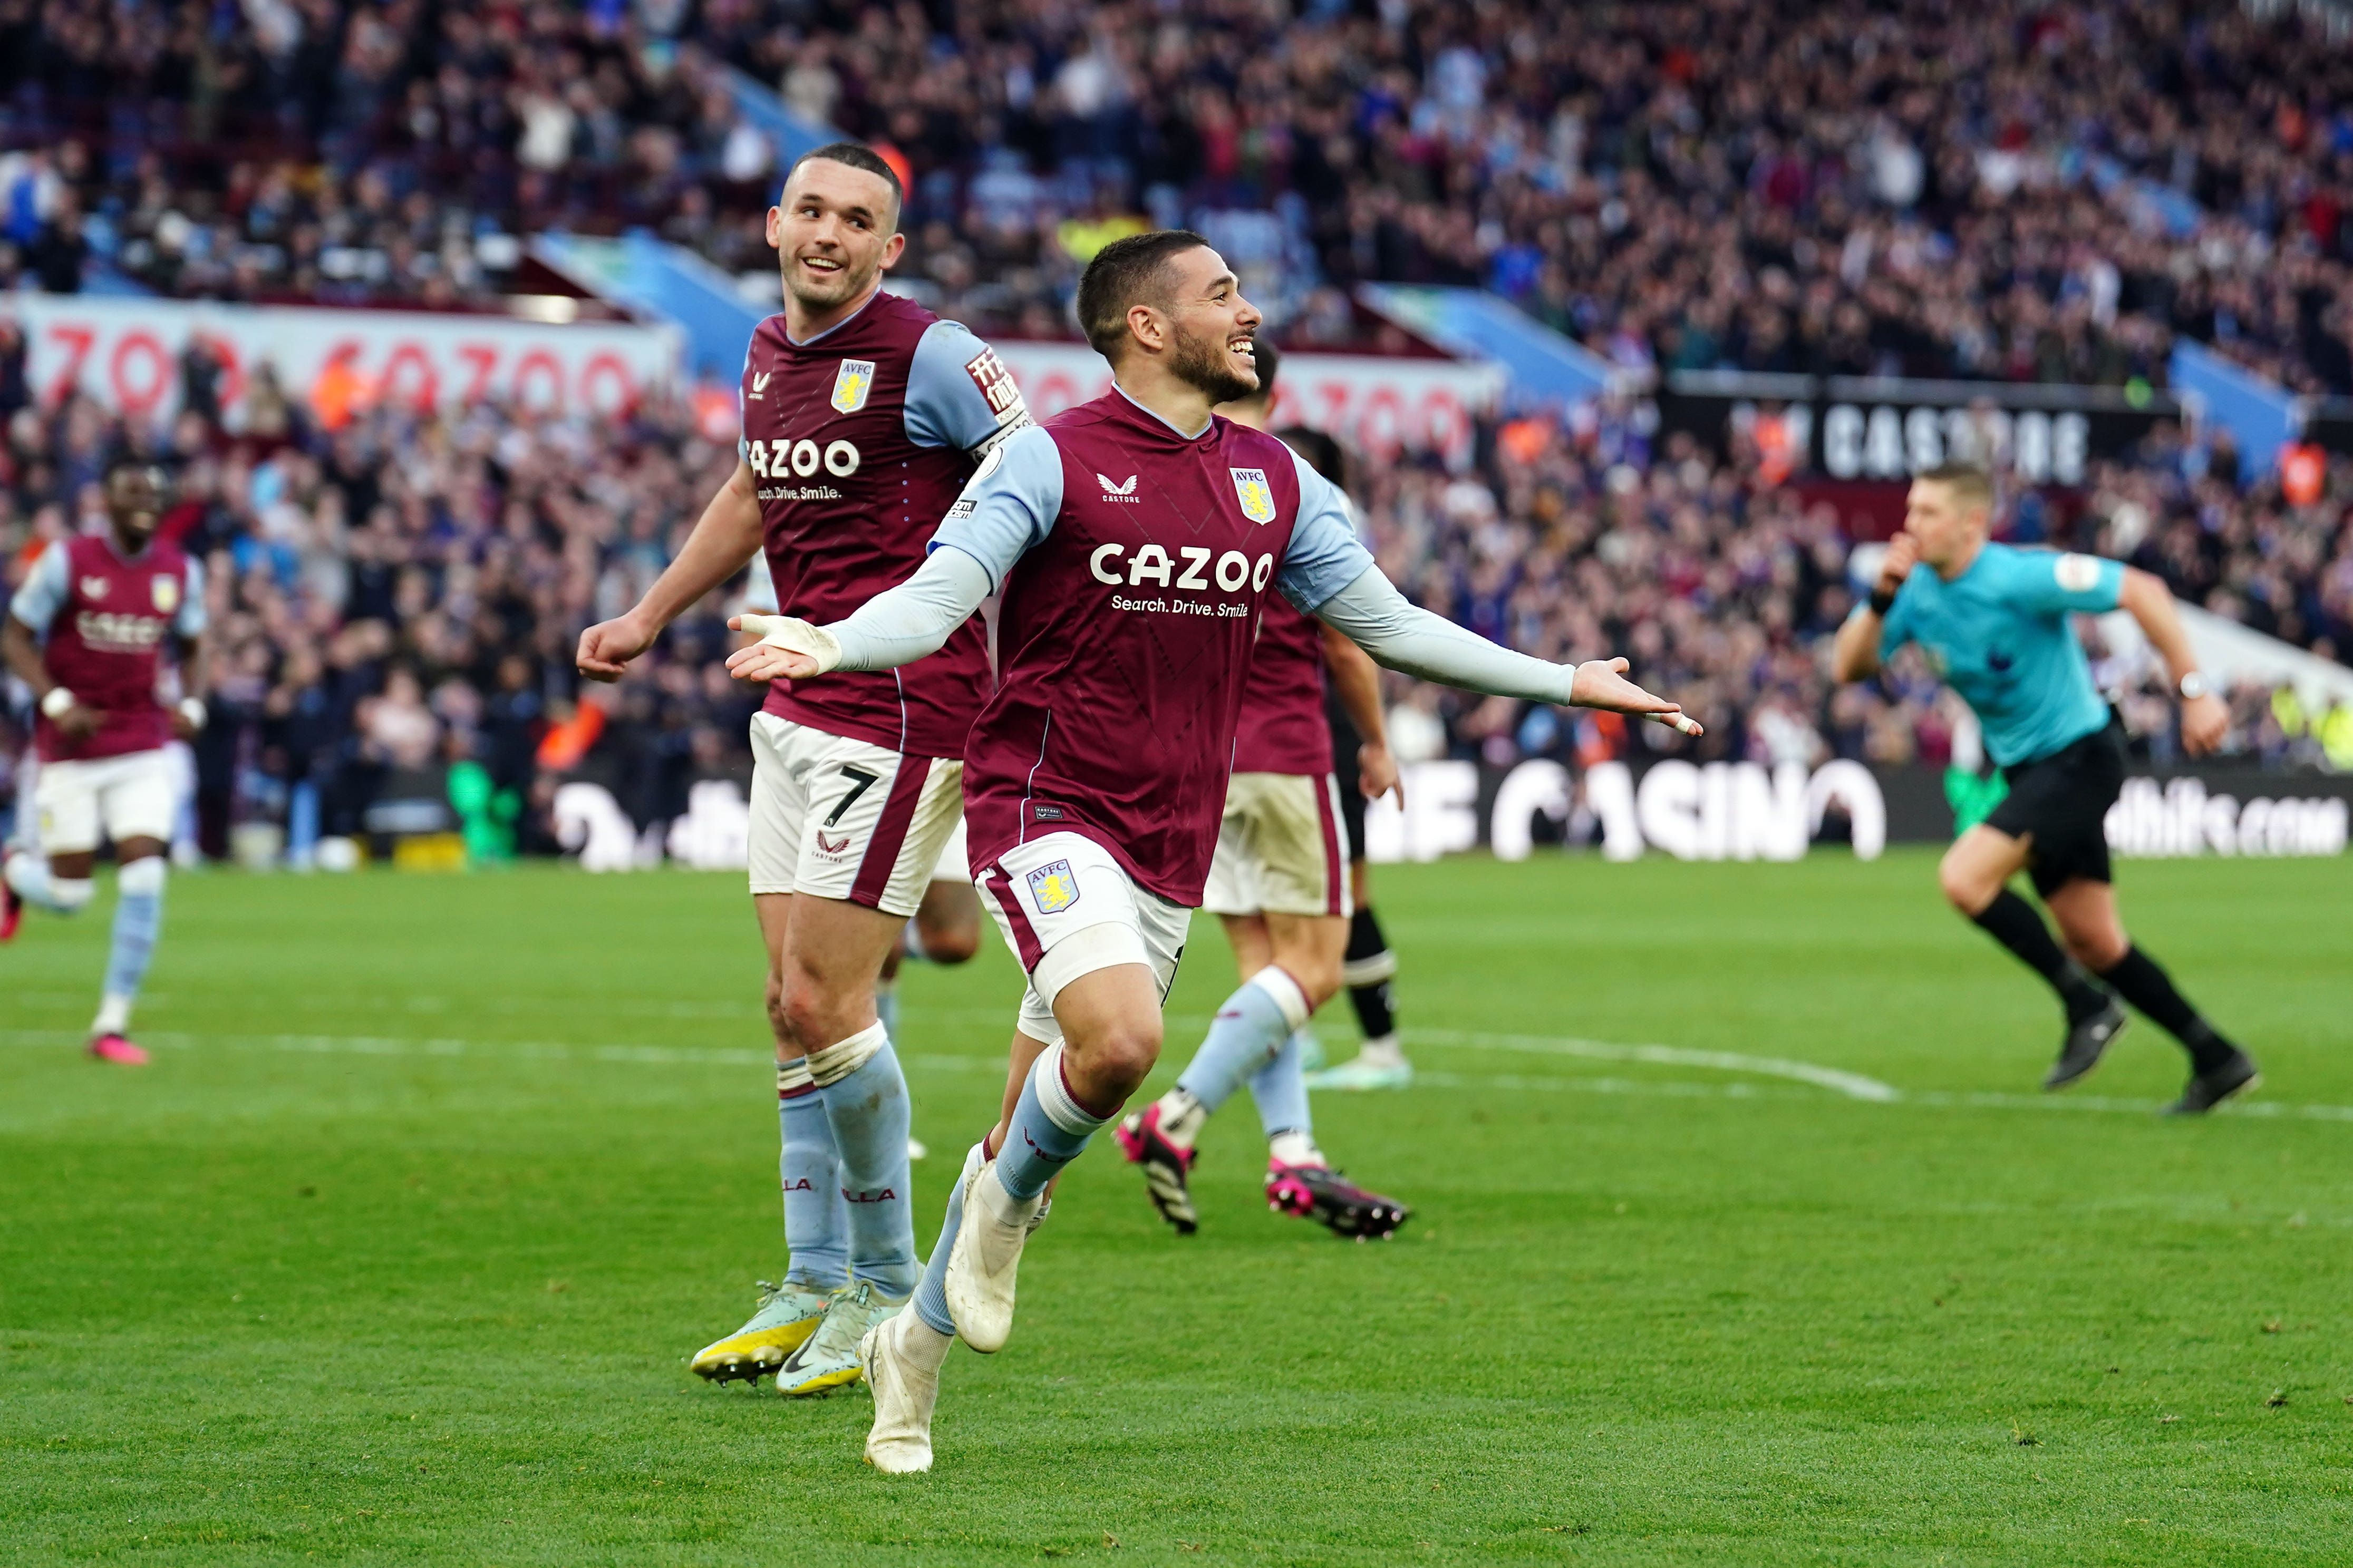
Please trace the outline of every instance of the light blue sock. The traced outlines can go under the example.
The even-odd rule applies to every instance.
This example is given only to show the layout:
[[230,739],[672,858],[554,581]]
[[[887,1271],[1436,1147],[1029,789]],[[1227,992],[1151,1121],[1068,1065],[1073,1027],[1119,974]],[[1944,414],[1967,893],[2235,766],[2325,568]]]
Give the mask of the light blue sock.
[[848,1213],[841,1195],[838,1154],[824,1102],[809,1073],[806,1057],[778,1064],[777,1074],[782,1145],[780,1163],[786,1235],[789,1254],[786,1280],[829,1291],[849,1282]]
[[[913,1243],[908,1143],[911,1103],[897,1057],[879,1023],[870,1030],[810,1056],[811,1070],[818,1079],[839,1161],[839,1188],[847,1204],[850,1273],[855,1279],[869,1280],[888,1296],[903,1299],[914,1289],[918,1269]],[[851,1058],[871,1047],[855,1068],[836,1079],[829,1070],[834,1053],[849,1050]]]
[[967,1160],[949,1194],[940,1235],[928,1259],[913,1298],[913,1309],[923,1322],[940,1333],[952,1336],[957,1331],[944,1295],[944,1281],[953,1246],[959,1231],[964,1210],[965,1174],[978,1159],[977,1150]]
[[876,1010],[879,1018],[894,1047],[900,1038],[900,1006],[895,984],[878,984],[876,994]]
[[90,900],[94,889],[89,878],[70,880],[55,878],[47,864],[30,853],[20,853],[7,856],[5,873],[9,885],[26,902],[57,914],[74,915]]
[[129,1028],[131,1013],[145,978],[160,932],[167,863],[159,857],[146,857],[125,865],[118,877],[118,902],[111,928],[111,949],[100,1006],[92,1025],[93,1035],[121,1034]]
[[1249,1086],[1261,1118],[1262,1128],[1270,1139],[1284,1131],[1312,1136],[1312,1118],[1304,1075],[1304,1059],[1308,1038],[1306,1031],[1293,1031],[1273,1060],[1250,1078]]
[[1303,994],[1285,972],[1271,965],[1250,978],[1221,1005],[1204,1041],[1179,1079],[1177,1087],[1192,1096],[1207,1111],[1214,1112],[1241,1084],[1276,1060],[1295,1031],[1305,1025],[1308,1014]]
[[1009,1196],[1022,1201],[1040,1194],[1053,1177],[1085,1148],[1092,1134],[1111,1119],[1079,1104],[1071,1092],[1062,1069],[1063,1047],[1058,1044],[1040,1055],[1022,1089],[995,1169],[997,1181]]

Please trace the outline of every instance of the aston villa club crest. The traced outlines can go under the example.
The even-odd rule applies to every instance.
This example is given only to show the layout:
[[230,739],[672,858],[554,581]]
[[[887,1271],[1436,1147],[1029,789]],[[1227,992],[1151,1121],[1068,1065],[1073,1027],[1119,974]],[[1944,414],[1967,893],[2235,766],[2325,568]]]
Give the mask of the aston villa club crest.
[[1074,905],[1081,895],[1069,860],[1059,860],[1032,870],[1027,877],[1033,901],[1041,914],[1056,914]]
[[169,616],[174,612],[180,602],[180,584],[176,576],[160,575],[151,579],[151,595],[153,607],[159,614]]
[[830,400],[833,407],[840,413],[854,413],[863,408],[867,403],[876,367],[875,362],[844,359],[839,368]]
[[1261,524],[1272,521],[1276,514],[1274,499],[1264,469],[1234,468],[1229,469],[1243,515]]

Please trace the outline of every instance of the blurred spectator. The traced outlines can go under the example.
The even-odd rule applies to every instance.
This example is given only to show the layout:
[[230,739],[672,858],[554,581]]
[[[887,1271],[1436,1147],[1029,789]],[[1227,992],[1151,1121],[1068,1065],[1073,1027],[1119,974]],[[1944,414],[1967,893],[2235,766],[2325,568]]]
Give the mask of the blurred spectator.
[[[364,835],[380,802],[436,793],[448,767],[470,763],[512,806],[519,847],[552,851],[554,785],[582,778],[608,787],[642,835],[680,814],[698,779],[748,776],[745,729],[761,696],[725,677],[724,605],[701,605],[616,688],[582,687],[570,663],[579,628],[627,606],[669,560],[735,455],[702,430],[687,402],[659,401],[598,427],[486,405],[430,421],[391,408],[366,409],[332,434],[294,420],[277,437],[230,437],[194,412],[174,425],[180,493],[167,526],[206,562],[220,669],[214,721],[197,754],[202,843],[222,854],[237,822],[279,821],[298,858],[326,835]],[[1834,512],[1747,467],[1712,464],[1681,434],[1654,453],[1625,437],[1634,412],[1607,405],[1575,419],[1482,424],[1469,470],[1397,452],[1362,454],[1353,465],[1365,526],[1383,567],[1422,603],[1485,635],[1554,659],[1627,652],[1645,680],[1706,716],[1702,742],[1600,715],[1477,699],[1389,678],[1400,757],[1556,758],[1580,765],[1632,752],[1777,763],[1848,755],[1890,765],[1967,756],[1967,719],[1912,651],[1873,685],[1832,689],[1823,676],[1823,639],[1850,609],[1849,542]],[[2121,555],[2167,577],[2183,597],[2332,658],[2353,633],[2353,463],[2327,466],[2316,500],[2292,507],[2270,482],[2242,495],[2212,475],[2175,431],[2160,430],[2132,459],[2099,467],[2076,513],[2053,506],[2053,543]],[[12,588],[47,542],[97,525],[90,479],[127,434],[91,403],[17,409],[0,439],[0,574]],[[2269,765],[2353,767],[2353,708],[2306,711],[2290,692],[2235,689],[2230,751]],[[2157,672],[2116,658],[2093,641],[2095,667],[2150,761],[2175,760],[2174,708]],[[20,689],[0,709],[0,758],[24,743],[30,718]],[[257,374],[247,399],[276,396]]]
[[2299,389],[2353,390],[2353,58],[2328,39],[2326,6],[1998,0],[1969,7],[1710,0],[1587,10],[1519,0],[1468,7],[1416,0],[1241,7],[1214,0],[859,8],[783,0],[477,11],[397,0],[251,0],[240,9],[147,0],[95,12],[16,0],[0,13],[1,273],[70,289],[95,264],[169,292],[236,298],[461,302],[511,288],[526,233],[651,226],[737,273],[761,273],[776,152],[735,104],[737,71],[806,117],[889,145],[911,174],[902,281],[987,331],[1064,333],[1067,296],[1090,247],[1125,226],[1187,222],[1218,237],[1281,330],[1319,342],[1353,329],[1345,288],[1361,279],[1483,284],[1622,364],[2161,384],[2173,338],[2197,337]]

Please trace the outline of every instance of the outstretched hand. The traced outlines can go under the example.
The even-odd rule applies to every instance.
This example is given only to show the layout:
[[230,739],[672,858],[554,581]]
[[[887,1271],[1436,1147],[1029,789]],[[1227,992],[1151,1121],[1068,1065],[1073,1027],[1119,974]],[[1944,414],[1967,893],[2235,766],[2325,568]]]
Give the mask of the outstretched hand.
[[1623,678],[1630,662],[1624,658],[1585,661],[1576,667],[1571,693],[1572,704],[1650,719],[1691,736],[1704,734],[1703,726],[1683,713],[1679,704],[1651,693]]
[[734,651],[726,660],[726,668],[734,678],[747,680],[807,679],[832,669],[839,659],[839,646],[830,634],[797,617],[745,614],[729,619],[728,628],[760,635],[763,640]]

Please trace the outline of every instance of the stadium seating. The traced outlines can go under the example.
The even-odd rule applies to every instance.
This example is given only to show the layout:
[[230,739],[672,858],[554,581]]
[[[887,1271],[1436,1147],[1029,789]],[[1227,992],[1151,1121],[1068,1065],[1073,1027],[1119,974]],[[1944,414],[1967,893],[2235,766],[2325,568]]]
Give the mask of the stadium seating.
[[742,273],[765,267],[759,229],[776,153],[730,96],[731,69],[773,85],[803,117],[895,146],[912,178],[906,274],[979,328],[1059,333],[1076,263],[1142,217],[1206,225],[1289,331],[1345,331],[1336,288],[1366,279],[1486,284],[1621,362],[2105,383],[2162,382],[2174,334],[2203,339],[2295,388],[2353,392],[2348,287],[2353,121],[2341,50],[2314,47],[2309,7],[2047,8],[2020,1],[1956,8],[1686,5],[1579,12],[1518,0],[1467,11],[1421,1],[1249,8],[1185,0],[1124,24],[1109,9],[965,5],[944,31],[921,8],[597,4],[488,12],[316,0],[249,5],[197,56],[201,8],[18,6],[0,27],[0,271],[69,287],[87,263],[167,291],[211,296],[452,300],[495,291],[531,231],[647,225]]

